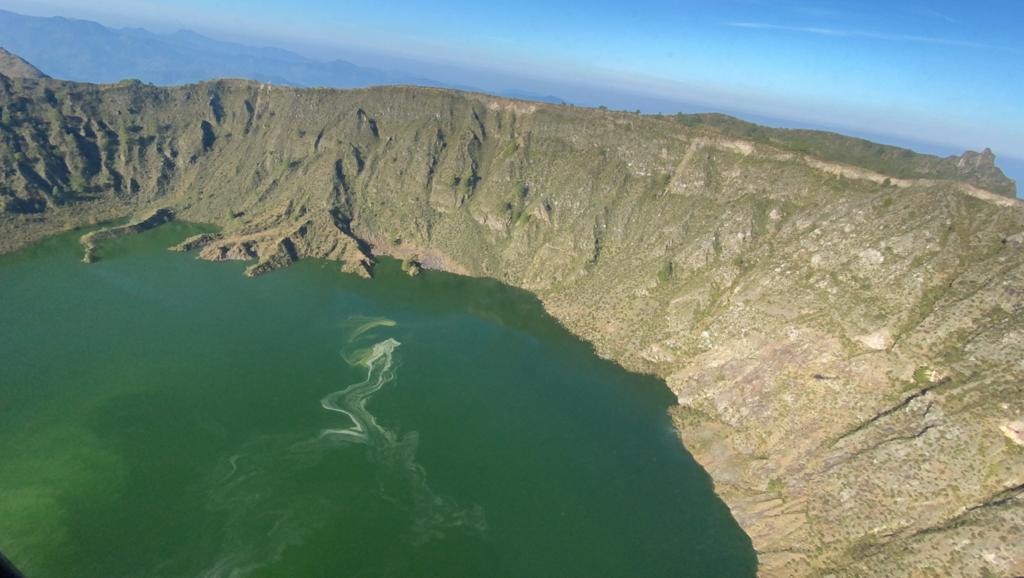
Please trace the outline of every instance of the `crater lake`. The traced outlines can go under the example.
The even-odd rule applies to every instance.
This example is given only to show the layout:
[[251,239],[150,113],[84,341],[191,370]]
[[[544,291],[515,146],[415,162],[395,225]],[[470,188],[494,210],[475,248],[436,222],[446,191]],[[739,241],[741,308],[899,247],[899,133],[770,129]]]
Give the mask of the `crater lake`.
[[0,260],[0,549],[28,578],[296,576],[573,577],[754,576],[757,562],[751,543],[716,496],[708,476],[684,449],[666,412],[675,399],[663,383],[602,360],[549,316],[534,296],[493,281],[431,271],[409,278],[393,260],[379,262],[372,280],[341,273],[337,263],[308,260],[252,280],[242,276],[243,262],[208,263],[166,248],[203,227],[173,222],[148,232],[103,243],[96,264],[81,263],[80,231],[53,237]]

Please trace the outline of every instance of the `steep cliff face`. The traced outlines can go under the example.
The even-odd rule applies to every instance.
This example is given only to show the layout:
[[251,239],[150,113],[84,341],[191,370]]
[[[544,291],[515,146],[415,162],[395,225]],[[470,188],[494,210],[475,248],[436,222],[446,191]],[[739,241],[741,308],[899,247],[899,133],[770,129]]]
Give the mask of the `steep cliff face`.
[[836,574],[1007,575],[1024,572],[1024,447],[1015,425],[1024,415],[1024,210],[1010,194],[1013,186],[982,154],[944,160],[831,136],[818,157],[790,133],[700,117],[663,118],[561,107],[423,88],[383,88],[351,91],[295,90],[234,81],[164,89],[135,84],[99,86],[0,78],[1,249],[8,250],[67,226],[166,207],[183,219],[219,224],[224,232],[189,241],[204,259],[251,258],[255,275],[304,257],[331,257],[357,273],[371,270],[374,255],[414,256],[423,266],[492,277],[537,293],[554,316],[624,367],[661,375],[681,401],[674,412],[683,440],[716,481],[717,488],[755,542],[765,575]]

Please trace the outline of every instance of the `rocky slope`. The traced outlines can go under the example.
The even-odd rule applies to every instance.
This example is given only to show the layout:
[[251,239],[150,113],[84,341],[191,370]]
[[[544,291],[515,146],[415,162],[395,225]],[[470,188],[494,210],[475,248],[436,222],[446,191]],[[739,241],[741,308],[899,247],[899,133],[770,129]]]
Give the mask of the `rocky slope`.
[[10,78],[44,78],[47,76],[25,60],[1,47],[0,48],[0,75],[6,76]]
[[206,259],[253,259],[249,274],[259,274],[306,256],[339,260],[350,271],[369,273],[375,255],[395,255],[431,268],[492,277],[534,291],[565,325],[627,368],[661,375],[680,399],[674,413],[681,435],[757,546],[763,575],[1008,576],[1024,572],[1024,209],[987,152],[941,159],[834,135],[768,129],[717,117],[655,117],[521,102],[442,90],[401,87],[348,91],[292,90],[236,80],[164,89],[133,83],[105,86],[0,78],[0,209],[0,250],[9,250],[69,226],[166,208],[182,219],[219,224],[224,232],[188,241]]

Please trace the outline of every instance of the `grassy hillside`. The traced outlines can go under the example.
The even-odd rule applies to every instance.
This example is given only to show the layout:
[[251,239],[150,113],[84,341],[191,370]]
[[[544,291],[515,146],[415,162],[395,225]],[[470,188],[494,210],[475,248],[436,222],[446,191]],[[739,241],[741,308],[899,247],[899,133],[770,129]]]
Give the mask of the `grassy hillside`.
[[220,225],[224,233],[195,239],[187,245],[209,259],[252,259],[251,274],[261,274],[302,257],[330,257],[356,273],[371,271],[374,255],[393,255],[424,266],[495,278],[537,293],[551,313],[610,359],[664,378],[681,401],[674,413],[683,441],[716,480],[716,487],[755,542],[765,574],[909,575],[1012,575],[1024,572],[1024,551],[1018,539],[1024,520],[1024,449],[1012,425],[1024,416],[1024,210],[987,154],[944,160],[829,134],[767,129],[720,117],[655,117],[523,102],[435,89],[396,87],[346,91],[288,89],[237,80],[163,89],[135,83],[101,86],[0,78],[1,249],[9,250],[68,226],[168,208],[180,218]]

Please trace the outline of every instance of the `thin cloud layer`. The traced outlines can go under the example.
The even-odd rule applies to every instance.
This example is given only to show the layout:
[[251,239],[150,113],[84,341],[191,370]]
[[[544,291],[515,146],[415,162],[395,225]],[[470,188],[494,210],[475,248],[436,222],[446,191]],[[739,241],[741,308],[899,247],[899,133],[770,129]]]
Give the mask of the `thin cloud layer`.
[[1007,48],[993,45],[948,38],[879,32],[848,29],[820,27],[794,26],[757,22],[729,22],[728,25],[735,28],[740,28],[809,34],[824,36],[855,38],[862,38],[891,41],[923,43],[977,49],[1007,50]]

